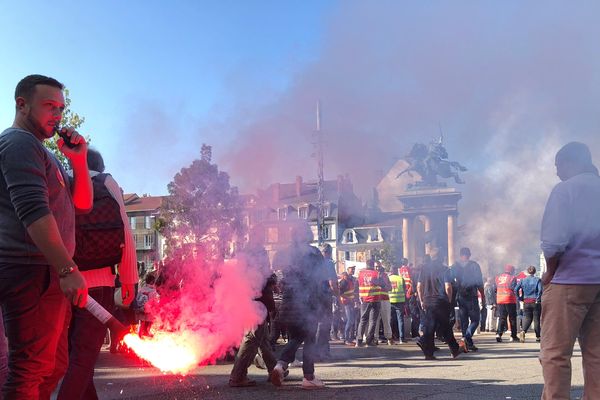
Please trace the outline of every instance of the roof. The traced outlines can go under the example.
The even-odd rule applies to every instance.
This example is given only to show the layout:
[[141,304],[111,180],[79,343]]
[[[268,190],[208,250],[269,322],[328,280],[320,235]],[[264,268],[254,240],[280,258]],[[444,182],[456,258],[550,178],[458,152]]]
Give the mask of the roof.
[[[278,183],[272,184],[264,190],[259,190],[258,196],[263,204],[267,204],[275,208],[286,205],[294,205],[316,203],[318,200],[318,193],[317,182],[302,182],[301,180],[293,183]],[[353,194],[352,190],[352,186],[349,179],[340,177],[336,180],[328,180],[324,181],[323,197],[325,202],[333,203],[337,203],[342,191]],[[300,193],[296,192],[300,187]],[[279,192],[276,197],[277,190]]]
[[124,194],[124,200],[126,212],[153,211],[157,211],[160,207],[162,205],[163,201],[166,196],[149,196],[145,195],[141,197],[134,193]]

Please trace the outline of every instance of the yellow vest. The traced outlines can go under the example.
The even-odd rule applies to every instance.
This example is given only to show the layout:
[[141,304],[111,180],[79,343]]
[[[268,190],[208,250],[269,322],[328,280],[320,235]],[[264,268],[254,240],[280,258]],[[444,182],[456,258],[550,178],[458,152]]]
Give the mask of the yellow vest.
[[405,303],[406,299],[404,287],[404,278],[399,275],[389,275],[390,280],[392,288],[389,294],[390,303]]

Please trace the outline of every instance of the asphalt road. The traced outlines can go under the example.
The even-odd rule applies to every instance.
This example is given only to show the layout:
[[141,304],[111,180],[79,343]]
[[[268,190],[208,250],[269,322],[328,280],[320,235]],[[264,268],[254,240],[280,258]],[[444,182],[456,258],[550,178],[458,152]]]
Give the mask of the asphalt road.
[[[334,342],[332,346],[333,360],[317,364],[316,373],[328,386],[323,389],[309,391],[300,389],[302,373],[300,368],[291,368],[290,375],[282,387],[278,388],[266,382],[266,371],[251,367],[249,373],[250,378],[258,380],[258,386],[251,388],[230,388],[227,383],[231,365],[226,363],[195,369],[188,377],[165,375],[154,368],[122,355],[114,355],[103,351],[96,369],[95,382],[101,399],[200,399],[205,400],[252,399],[325,399],[329,400],[346,399],[370,399],[384,400],[391,399],[472,400],[492,399],[511,400],[540,399],[543,381],[538,360],[539,345],[530,339],[526,344],[505,342],[496,344],[493,334],[481,334],[474,339],[480,348],[480,352],[465,354],[456,359],[452,359],[448,349],[443,347],[438,354],[438,361],[425,361],[415,342],[393,346],[381,345],[376,348],[350,348]],[[581,398],[583,382],[580,351],[577,346],[573,359],[573,399]]]

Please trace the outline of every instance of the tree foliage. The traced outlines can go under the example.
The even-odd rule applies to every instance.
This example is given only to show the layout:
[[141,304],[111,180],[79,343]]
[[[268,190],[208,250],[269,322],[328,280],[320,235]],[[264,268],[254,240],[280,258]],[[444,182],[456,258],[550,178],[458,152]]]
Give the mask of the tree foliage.
[[[70,109],[71,101],[69,94],[69,89],[64,89],[65,103],[65,109],[62,116],[60,126],[71,126],[78,130],[85,122],[85,118],[74,112]],[[57,142],[60,136],[56,135],[50,140],[46,140],[43,142],[44,146],[50,150],[57,158],[61,163],[65,169],[70,169],[70,166],[66,157],[62,154],[58,148]],[[86,141],[90,143],[90,138],[86,136]]]
[[202,145],[201,159],[194,160],[189,167],[182,168],[168,185],[169,196],[164,202],[160,212],[160,221],[157,227],[166,238],[167,254],[173,254],[190,244],[201,245],[205,254],[212,257],[218,257],[226,254],[228,246],[233,239],[235,234],[242,232],[241,215],[241,203],[237,188],[230,186],[228,173],[219,170],[217,165],[211,162],[212,155],[210,146]]
[[382,247],[372,251],[372,255],[376,261],[380,261],[385,268],[389,271],[392,266],[398,265],[401,257],[401,246],[397,243],[385,243]]

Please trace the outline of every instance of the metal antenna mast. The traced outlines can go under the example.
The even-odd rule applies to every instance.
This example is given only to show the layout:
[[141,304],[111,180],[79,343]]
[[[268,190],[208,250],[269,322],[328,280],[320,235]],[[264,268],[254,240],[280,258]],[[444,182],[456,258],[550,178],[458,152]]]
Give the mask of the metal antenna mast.
[[323,138],[321,130],[321,118],[320,101],[317,102],[316,129],[316,144],[317,150],[316,154],[318,163],[318,175],[317,190],[318,194],[317,207],[317,222],[318,244],[321,245],[324,241],[324,229],[325,225],[324,216],[324,166],[323,143]]

